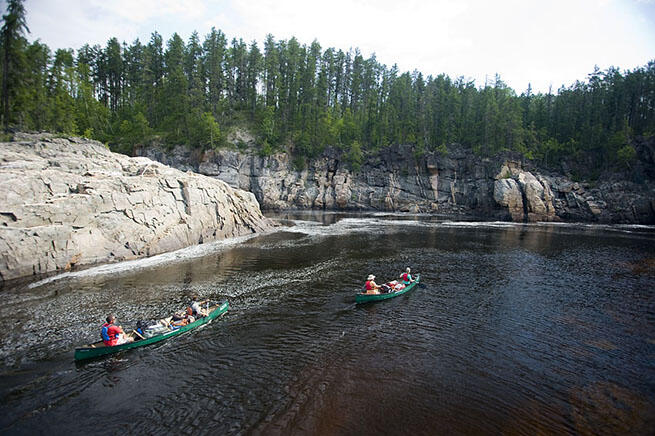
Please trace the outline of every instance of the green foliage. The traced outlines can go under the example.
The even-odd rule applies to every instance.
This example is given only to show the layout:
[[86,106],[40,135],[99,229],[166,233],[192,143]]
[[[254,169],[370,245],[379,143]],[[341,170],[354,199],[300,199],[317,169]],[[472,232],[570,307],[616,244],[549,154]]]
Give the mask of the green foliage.
[[153,132],[148,123],[143,113],[139,111],[135,112],[126,109],[122,111],[112,124],[113,135],[111,141],[113,151],[131,154],[135,145],[144,143],[151,136]]
[[353,141],[348,148],[346,152],[343,157],[353,171],[356,172],[360,170],[363,159],[363,154],[362,150],[361,145],[358,141]]
[[259,155],[263,157],[269,156],[273,154],[274,152],[273,148],[268,142],[264,140],[261,144],[260,146]]
[[310,135],[306,132],[301,132],[296,135],[295,144],[295,152],[301,156],[306,157],[314,157],[316,153],[311,141]]
[[121,121],[118,134],[123,144],[135,145],[149,136],[152,132],[145,117],[141,112],[138,112],[128,119],[125,119]]
[[342,118],[338,119],[336,125],[337,137],[340,144],[350,144],[358,140],[359,134],[360,132],[356,124],[352,113],[349,108],[345,110]]
[[268,106],[260,110],[258,117],[260,135],[263,141],[267,143],[275,143],[277,139],[276,128],[275,111],[273,107]]
[[301,171],[306,168],[306,158],[302,156],[295,156],[292,161],[293,168],[297,170],[297,171]]
[[209,149],[217,149],[223,142],[222,134],[218,124],[211,112],[203,112],[195,111],[191,116],[190,122],[189,137],[190,143],[194,148]]
[[630,165],[636,158],[637,153],[633,145],[625,145],[617,151],[617,158],[620,164],[630,169]]
[[414,158],[417,160],[424,156],[426,152],[426,150],[423,142],[419,141],[414,148]]

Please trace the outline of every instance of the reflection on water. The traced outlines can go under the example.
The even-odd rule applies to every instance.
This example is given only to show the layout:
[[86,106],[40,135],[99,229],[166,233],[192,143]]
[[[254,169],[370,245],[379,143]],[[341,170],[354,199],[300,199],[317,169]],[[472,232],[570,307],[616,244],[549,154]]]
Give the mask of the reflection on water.
[[[427,216],[375,214],[298,213],[276,215],[284,226],[274,233],[220,244],[209,244],[141,261],[94,268],[29,284],[16,284],[2,291],[5,303],[0,309],[1,407],[0,429],[4,433],[33,434],[47,430],[57,433],[159,433],[176,431],[228,434],[533,434],[537,433],[650,434],[655,426],[655,279],[655,231],[652,227],[450,222]],[[73,347],[95,339],[106,312],[115,312],[124,327],[180,309],[192,293],[215,300],[229,299],[231,308],[224,317],[197,331],[148,347],[77,365],[72,362]],[[390,301],[355,307],[353,295],[368,274],[375,273],[379,282],[396,278],[408,265],[421,274],[425,286]]]

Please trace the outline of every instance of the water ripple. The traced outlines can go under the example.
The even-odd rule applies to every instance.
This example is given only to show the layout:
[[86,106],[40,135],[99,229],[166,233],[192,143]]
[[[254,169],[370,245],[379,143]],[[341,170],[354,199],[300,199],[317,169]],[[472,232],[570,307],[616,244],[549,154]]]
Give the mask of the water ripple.
[[[446,222],[425,216],[380,214],[372,216],[286,214],[281,231],[196,254],[178,254],[174,261],[122,265],[116,270],[97,270],[3,291],[6,303],[1,309],[0,355],[4,369],[0,376],[0,428],[3,433],[34,434],[39,432],[113,434],[180,432],[210,434],[650,434],[655,414],[655,278],[651,266],[655,257],[652,227]],[[78,365],[71,362],[74,346],[97,338],[100,324],[107,312],[115,312],[125,327],[184,307],[192,293],[214,300],[229,299],[231,309],[225,316],[202,328],[159,344]],[[424,285],[403,296],[371,305],[355,306],[353,297],[368,274],[376,274],[380,282],[396,278],[408,266],[421,273]]]

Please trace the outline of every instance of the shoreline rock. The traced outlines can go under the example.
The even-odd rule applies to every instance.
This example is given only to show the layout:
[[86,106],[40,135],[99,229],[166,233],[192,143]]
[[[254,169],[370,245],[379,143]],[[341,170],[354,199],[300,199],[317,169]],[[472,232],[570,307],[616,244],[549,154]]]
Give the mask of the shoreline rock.
[[13,143],[0,143],[0,277],[3,281],[34,275],[67,270],[75,266],[83,266],[145,257],[211,241],[268,230],[273,224],[262,215],[258,202],[252,193],[233,188],[222,181],[191,172],[185,173],[143,157],[133,158],[110,152],[100,142],[76,138],[59,138],[46,134],[17,134]]
[[[449,146],[447,153],[431,152],[416,157],[413,146],[399,145],[386,148],[367,157],[358,172],[352,172],[337,149],[329,148],[304,169],[296,170],[287,154],[281,153],[264,157],[251,153],[225,149],[200,153],[178,146],[169,151],[153,146],[137,148],[135,153],[180,169],[191,170],[222,180],[234,187],[253,192],[264,210],[306,209],[333,210],[364,210],[432,213],[454,217],[466,216],[482,219],[522,222],[549,221],[655,224],[655,180],[648,177],[641,182],[601,180],[595,186],[576,182],[565,176],[539,171],[516,156],[501,156],[494,159],[477,157],[456,146]],[[645,162],[647,174],[653,173],[651,162]]]

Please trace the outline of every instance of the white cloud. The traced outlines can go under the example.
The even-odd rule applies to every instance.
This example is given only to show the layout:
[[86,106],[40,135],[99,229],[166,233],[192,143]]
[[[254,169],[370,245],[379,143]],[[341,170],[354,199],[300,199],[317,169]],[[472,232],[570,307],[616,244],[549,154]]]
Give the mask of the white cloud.
[[186,0],[182,2],[175,0],[69,0],[65,1],[55,0],[27,0],[26,4],[28,24],[32,32],[32,38],[39,38],[53,48],[78,48],[86,43],[103,45],[112,37],[116,37],[121,41],[131,42],[138,37],[147,40],[152,32],[159,29],[159,23],[169,20],[183,25],[200,21],[207,12],[204,2],[200,0]]
[[115,0],[111,1],[95,0],[87,0],[85,4],[95,4],[111,14],[115,14],[126,20],[138,23],[145,22],[156,19],[163,16],[174,16],[181,20],[193,20],[200,19],[206,12],[206,8],[203,0],[187,0],[183,1],[175,0]]

